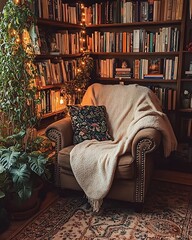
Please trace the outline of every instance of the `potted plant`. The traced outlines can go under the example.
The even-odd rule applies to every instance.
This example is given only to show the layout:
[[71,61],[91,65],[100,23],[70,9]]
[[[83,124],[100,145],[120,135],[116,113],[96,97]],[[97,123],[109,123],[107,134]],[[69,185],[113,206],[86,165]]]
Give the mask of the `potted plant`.
[[191,96],[189,91],[185,89],[183,92],[182,97],[182,107],[186,109],[190,107]]
[[[8,207],[11,211],[15,218],[24,218],[29,216],[34,213],[38,209],[39,205],[39,197],[38,199],[39,192],[42,188],[43,184],[43,179],[49,179],[50,174],[48,166],[49,160],[47,157],[52,147],[50,141],[46,138],[36,136],[32,142],[31,140],[26,149],[23,145],[23,137],[22,133],[18,133],[20,134],[9,136],[6,138],[0,140],[0,189],[7,197],[8,203]],[[15,138],[17,138],[17,143],[15,143]],[[19,144],[19,137],[21,141]],[[29,209],[31,210],[29,213]],[[22,210],[22,214],[20,213]]]
[[[35,84],[35,80],[38,74],[34,62],[34,47],[29,33],[35,21],[30,5],[33,2],[29,0],[8,0],[5,5],[0,17],[0,94],[0,190],[13,199],[12,193],[14,192],[14,203],[16,198],[24,200],[31,198],[37,183],[38,176],[47,176],[47,172],[48,156],[51,144],[47,139],[37,136],[37,132],[35,128],[39,122],[40,116],[37,111],[38,106],[41,102],[41,98],[37,97],[38,90]],[[23,201],[21,205],[23,209]]]

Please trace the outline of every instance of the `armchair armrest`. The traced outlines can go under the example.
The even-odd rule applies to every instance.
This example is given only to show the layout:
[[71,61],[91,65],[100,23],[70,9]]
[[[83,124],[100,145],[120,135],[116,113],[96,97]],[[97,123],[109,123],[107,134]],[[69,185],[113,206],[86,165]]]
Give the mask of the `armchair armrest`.
[[55,148],[57,153],[63,148],[67,146],[72,145],[73,133],[71,121],[70,117],[66,117],[49,125],[46,129],[45,133],[48,138],[55,143]]
[[153,151],[159,147],[161,140],[161,135],[160,131],[157,130],[153,128],[147,128],[140,130],[135,136],[132,143],[132,156],[136,158],[138,145],[140,145],[140,150],[141,148],[141,144],[143,145],[142,147],[143,151],[148,152],[149,152]]
[[152,158],[156,158],[156,156],[152,154],[153,155],[147,154],[151,152],[155,153],[155,150],[160,146],[161,140],[161,132],[153,128],[147,128],[139,131],[135,136],[132,143],[132,155],[135,159],[136,169],[136,193],[135,195],[136,197],[135,201],[139,203],[145,202],[144,201],[144,197],[146,193],[148,184],[150,180],[152,172],[150,169],[152,168],[152,165],[150,164],[151,160],[155,160]]

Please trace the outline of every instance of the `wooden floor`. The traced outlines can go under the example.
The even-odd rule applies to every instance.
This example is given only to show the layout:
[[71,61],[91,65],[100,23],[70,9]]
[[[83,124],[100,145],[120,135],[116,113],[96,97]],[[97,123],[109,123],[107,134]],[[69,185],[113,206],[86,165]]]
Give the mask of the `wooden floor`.
[[[32,218],[34,218],[34,216],[31,218],[26,220],[22,220],[16,221],[17,220],[12,220],[9,227],[4,233],[0,234],[0,240],[10,240],[12,235],[16,232],[24,225],[31,221]],[[58,196],[56,192],[57,191],[51,191],[47,192],[46,195],[41,204],[39,211],[41,211],[49,206]],[[14,240],[13,238],[12,240]]]
[[[154,175],[153,179],[157,180],[170,182],[188,185],[192,186],[192,174],[188,173],[173,171],[161,170],[157,170]],[[31,219],[27,219],[29,220],[21,221],[11,221],[11,223],[9,227],[4,233],[0,234],[0,240],[10,240],[10,237],[16,232],[24,225],[28,223]],[[39,211],[41,211],[46,208],[52,202],[58,197],[56,191],[52,190],[50,191],[48,191],[45,198],[42,203]]]

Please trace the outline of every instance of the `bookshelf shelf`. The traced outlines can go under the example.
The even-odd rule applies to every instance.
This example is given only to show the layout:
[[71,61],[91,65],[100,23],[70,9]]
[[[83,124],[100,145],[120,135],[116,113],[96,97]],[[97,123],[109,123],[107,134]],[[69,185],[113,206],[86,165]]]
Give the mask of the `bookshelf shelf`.
[[47,113],[42,116],[42,119],[48,118],[56,115],[64,113],[64,109],[56,111],[49,113]]
[[74,29],[72,30],[77,29],[84,29],[84,27],[82,25],[78,24],[76,24],[64,22],[53,20],[46,19],[40,18],[37,19],[37,24],[40,25],[48,26],[49,25],[51,27],[55,27],[63,29]]
[[188,113],[192,113],[192,108],[187,108],[189,109],[179,109],[179,112]]
[[176,81],[174,80],[167,80],[165,79],[161,80],[157,79],[159,80],[150,79],[152,80],[146,79],[140,79],[128,78],[128,79],[121,77],[123,78],[97,78],[98,81],[107,81],[105,82],[110,81],[120,82],[131,83],[155,83],[159,82],[157,83],[173,84],[176,84]]
[[141,22],[123,23],[115,23],[97,24],[91,24],[86,26],[86,27],[89,31],[89,29],[98,28],[96,29],[103,28],[125,28],[134,27],[139,28],[148,26],[152,27],[151,26],[157,27],[158,26],[164,27],[162,26],[170,26],[168,25],[176,26],[181,25],[181,20],[174,20],[172,21],[155,21]]
[[36,60],[45,59],[63,59],[74,58],[78,58],[82,56],[82,53],[77,53],[79,54],[60,54],[56,55],[48,54],[44,54],[36,55]]
[[64,84],[51,84],[53,85],[48,85],[40,87],[38,87],[38,89],[39,91],[49,89],[61,88],[63,85]]
[[190,78],[183,78],[182,77],[181,82],[187,82],[192,83],[192,78],[188,79]]
[[119,52],[91,52],[90,55],[93,56],[105,56],[114,57],[125,56],[130,57],[128,56],[141,57],[139,56],[144,57],[142,56],[151,57],[159,57],[157,56],[161,57],[170,56],[170,57],[179,55],[179,54],[178,50],[177,52],[125,52],[127,53]]

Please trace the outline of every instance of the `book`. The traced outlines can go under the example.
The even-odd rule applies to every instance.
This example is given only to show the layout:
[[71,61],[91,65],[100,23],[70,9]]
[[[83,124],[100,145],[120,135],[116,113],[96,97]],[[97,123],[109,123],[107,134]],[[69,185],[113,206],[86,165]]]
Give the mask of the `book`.
[[155,75],[153,74],[162,74],[162,68],[161,59],[157,58],[159,59],[149,59],[148,62],[148,72],[149,76],[151,74]]
[[145,74],[144,77],[144,79],[164,79],[164,78],[163,74]]

